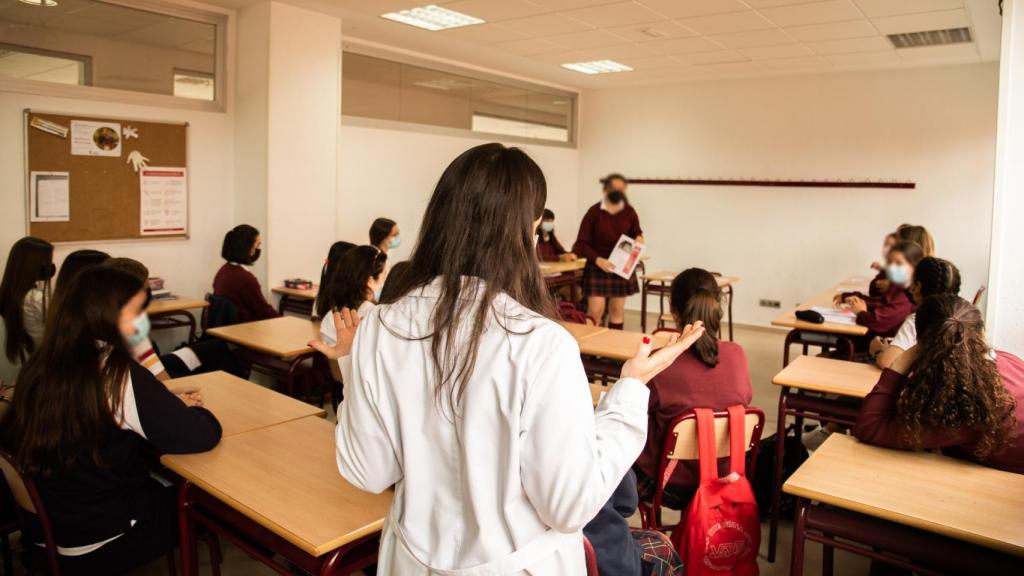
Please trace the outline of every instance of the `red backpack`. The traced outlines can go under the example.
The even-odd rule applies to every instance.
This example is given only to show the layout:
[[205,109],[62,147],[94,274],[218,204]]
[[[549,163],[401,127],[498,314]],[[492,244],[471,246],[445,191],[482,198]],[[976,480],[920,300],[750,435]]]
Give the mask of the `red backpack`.
[[760,524],[758,507],[751,486],[745,476],[745,408],[737,405],[729,408],[730,459],[730,475],[724,478],[717,478],[717,459],[713,412],[708,409],[695,409],[697,428],[700,471],[700,484],[687,510],[685,520],[672,534],[672,541],[685,565],[687,576],[758,576],[757,556],[760,544]]

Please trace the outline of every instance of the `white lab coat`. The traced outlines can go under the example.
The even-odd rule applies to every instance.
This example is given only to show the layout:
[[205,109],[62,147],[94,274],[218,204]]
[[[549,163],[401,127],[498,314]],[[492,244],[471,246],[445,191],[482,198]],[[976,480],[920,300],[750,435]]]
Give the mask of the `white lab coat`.
[[[377,494],[395,485],[395,499],[383,532],[378,572],[387,576],[517,574],[568,576],[586,574],[580,529],[596,515],[642,450],[646,437],[648,389],[636,379],[624,379],[610,390],[595,413],[576,341],[559,324],[536,315],[503,294],[493,304],[505,328],[492,321],[481,338],[476,368],[463,394],[458,418],[441,412],[435,400],[435,378],[429,340],[406,339],[426,335],[439,290],[434,282],[391,305],[377,306],[360,324],[351,355],[342,365],[346,388],[336,430],[337,464],[343,477],[360,488]],[[467,313],[463,333],[471,329]]]

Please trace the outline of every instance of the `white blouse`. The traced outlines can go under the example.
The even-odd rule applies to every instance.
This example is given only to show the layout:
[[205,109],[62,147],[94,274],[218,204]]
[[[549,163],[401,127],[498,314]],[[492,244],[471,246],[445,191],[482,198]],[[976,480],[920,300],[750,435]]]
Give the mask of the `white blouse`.
[[[378,573],[411,576],[437,574],[468,576],[488,574],[575,575],[586,573],[580,529],[598,513],[642,449],[646,439],[648,388],[636,379],[622,379],[608,392],[595,413],[576,341],[559,324],[534,314],[504,294],[492,304],[504,327],[493,320],[480,339],[477,366],[464,390],[456,418],[435,400],[435,379],[429,339],[414,339],[428,333],[429,321],[439,293],[436,281],[391,305],[377,306],[360,324],[351,356],[344,359],[345,400],[340,407],[336,433],[337,463],[342,476],[361,489],[378,493],[395,486],[394,502],[382,536]],[[462,334],[470,332],[471,314],[462,323]]]

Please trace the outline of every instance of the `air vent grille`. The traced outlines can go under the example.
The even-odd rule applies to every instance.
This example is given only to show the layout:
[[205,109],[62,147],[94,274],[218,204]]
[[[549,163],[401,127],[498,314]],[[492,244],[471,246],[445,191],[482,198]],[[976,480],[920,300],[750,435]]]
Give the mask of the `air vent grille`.
[[947,45],[972,42],[972,37],[968,27],[915,32],[887,35],[890,41],[896,49],[902,49],[933,46]]

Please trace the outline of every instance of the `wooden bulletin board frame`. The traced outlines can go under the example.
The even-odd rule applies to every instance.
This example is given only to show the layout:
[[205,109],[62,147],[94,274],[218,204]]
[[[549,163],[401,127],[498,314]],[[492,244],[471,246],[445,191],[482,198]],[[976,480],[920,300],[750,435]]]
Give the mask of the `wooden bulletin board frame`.
[[[147,121],[128,118],[57,113],[24,109],[25,191],[25,216],[27,233],[57,244],[120,241],[144,241],[188,239],[191,231],[191,189],[188,166],[188,122]],[[161,235],[142,235],[141,230],[140,176],[128,161],[129,154],[136,149],[146,158],[149,167],[174,167],[186,169],[186,221],[184,233]],[[38,171],[68,172],[70,176],[70,220],[66,222],[31,222],[31,174]],[[71,120],[113,122],[136,128],[139,137],[128,139],[121,135],[121,155],[111,157],[71,155]],[[69,129],[68,137],[64,138],[30,126],[31,120],[38,117]]]

